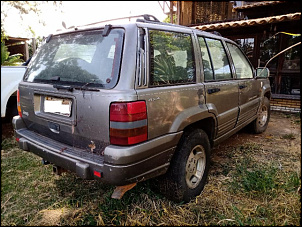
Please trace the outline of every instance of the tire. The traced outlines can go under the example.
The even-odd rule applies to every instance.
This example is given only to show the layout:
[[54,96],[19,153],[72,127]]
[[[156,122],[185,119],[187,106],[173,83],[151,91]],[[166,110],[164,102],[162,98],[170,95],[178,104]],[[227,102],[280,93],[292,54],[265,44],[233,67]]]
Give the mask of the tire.
[[192,131],[184,134],[177,148],[173,157],[169,168],[166,174],[159,179],[158,184],[160,192],[166,196],[169,199],[176,202],[188,202],[192,199],[200,194],[205,186],[209,170],[210,162],[210,145],[209,140],[207,135],[202,129],[196,129]]
[[3,119],[3,123],[10,123],[12,122],[12,118],[17,115],[18,115],[17,104],[17,97],[15,96],[11,96],[8,101],[7,104],[5,116]]
[[258,134],[263,132],[267,129],[270,117],[270,102],[268,98],[266,97],[264,97],[264,99],[257,114],[258,115],[256,119],[252,122],[252,132]]

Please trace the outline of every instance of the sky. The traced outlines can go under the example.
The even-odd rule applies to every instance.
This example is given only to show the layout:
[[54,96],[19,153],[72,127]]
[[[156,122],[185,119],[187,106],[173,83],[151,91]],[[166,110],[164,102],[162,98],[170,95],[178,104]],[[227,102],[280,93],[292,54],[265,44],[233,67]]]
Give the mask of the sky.
[[[58,29],[63,29],[62,22],[63,20],[68,28],[75,25],[82,25],[109,19],[125,17],[144,14],[150,14],[156,17],[162,22],[167,17],[164,13],[160,5],[163,5],[163,1],[63,1],[61,9],[56,11],[51,5],[46,5],[42,9],[41,19],[39,18],[33,13],[26,15],[24,15],[22,21],[18,15],[18,11],[14,9],[7,10],[7,17],[4,26],[7,36],[30,38],[40,36],[47,36],[52,33],[53,33]],[[46,26],[44,26],[38,23],[39,19],[45,20]],[[34,36],[29,30],[28,27],[30,25],[35,34]],[[168,9],[166,4],[165,10],[167,13]]]

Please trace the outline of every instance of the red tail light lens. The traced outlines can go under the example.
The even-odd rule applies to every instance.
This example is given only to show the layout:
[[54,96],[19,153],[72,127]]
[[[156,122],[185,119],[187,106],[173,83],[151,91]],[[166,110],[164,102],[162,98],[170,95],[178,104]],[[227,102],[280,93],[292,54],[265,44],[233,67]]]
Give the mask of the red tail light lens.
[[138,101],[136,102],[125,102],[127,103],[122,102],[112,103],[110,107],[110,143],[116,145],[131,145],[139,143],[147,140],[147,129],[148,131],[147,122],[147,114],[146,103],[143,101]]
[[22,115],[20,101],[20,94],[18,89],[17,91],[17,108],[19,116],[22,118]]

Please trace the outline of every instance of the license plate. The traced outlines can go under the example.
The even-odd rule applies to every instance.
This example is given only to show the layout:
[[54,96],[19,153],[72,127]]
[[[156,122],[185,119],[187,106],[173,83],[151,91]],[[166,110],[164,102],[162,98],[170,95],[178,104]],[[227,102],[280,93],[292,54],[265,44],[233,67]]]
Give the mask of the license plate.
[[44,111],[45,113],[49,113],[61,115],[70,117],[71,115],[72,100],[70,99],[62,98],[58,98],[46,96],[44,100]]

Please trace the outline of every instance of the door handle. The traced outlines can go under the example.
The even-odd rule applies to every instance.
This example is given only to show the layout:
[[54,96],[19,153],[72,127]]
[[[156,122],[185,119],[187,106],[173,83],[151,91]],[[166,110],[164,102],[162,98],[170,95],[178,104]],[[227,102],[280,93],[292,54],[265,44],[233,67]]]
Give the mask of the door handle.
[[239,89],[242,89],[247,87],[247,85],[239,85]]
[[208,94],[210,94],[215,93],[220,91],[220,88],[210,88],[207,90]]
[[53,132],[59,134],[60,132],[60,125],[50,122],[48,124],[49,129]]

